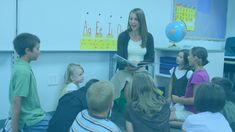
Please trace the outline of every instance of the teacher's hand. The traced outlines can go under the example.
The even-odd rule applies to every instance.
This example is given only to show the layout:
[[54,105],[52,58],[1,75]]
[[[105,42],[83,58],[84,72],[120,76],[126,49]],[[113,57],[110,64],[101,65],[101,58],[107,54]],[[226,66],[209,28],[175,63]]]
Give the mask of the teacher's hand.
[[[127,65],[126,70],[133,71],[135,71],[139,69],[139,67],[137,66],[139,62],[140,61],[131,61],[131,64],[129,65]],[[135,68],[135,66],[136,66],[136,67]]]

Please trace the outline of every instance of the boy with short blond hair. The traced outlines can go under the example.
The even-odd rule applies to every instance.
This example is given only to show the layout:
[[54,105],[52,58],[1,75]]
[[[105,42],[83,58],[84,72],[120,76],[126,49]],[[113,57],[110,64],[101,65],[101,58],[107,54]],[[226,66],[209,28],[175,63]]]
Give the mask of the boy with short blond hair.
[[81,111],[77,116],[70,129],[71,132],[76,131],[94,131],[111,132],[109,131],[115,132],[119,132],[120,130],[113,122],[109,120],[113,103],[114,97],[114,87],[112,83],[108,81],[100,81],[91,85],[91,86],[88,90],[86,96],[87,101],[88,109]]

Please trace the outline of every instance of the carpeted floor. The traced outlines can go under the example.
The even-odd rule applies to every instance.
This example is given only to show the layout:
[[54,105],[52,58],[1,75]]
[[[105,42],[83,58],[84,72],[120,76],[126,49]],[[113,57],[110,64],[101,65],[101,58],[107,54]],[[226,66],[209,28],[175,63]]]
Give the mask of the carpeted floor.
[[[116,124],[117,124],[122,131],[123,132],[125,132],[125,122],[124,113],[119,110],[118,110],[114,108],[112,112],[111,120]],[[171,128],[171,132],[181,132],[181,130],[179,129],[175,129]],[[2,128],[4,124],[4,121],[6,120],[0,120],[0,128]],[[53,112],[49,112],[49,114],[53,114]]]

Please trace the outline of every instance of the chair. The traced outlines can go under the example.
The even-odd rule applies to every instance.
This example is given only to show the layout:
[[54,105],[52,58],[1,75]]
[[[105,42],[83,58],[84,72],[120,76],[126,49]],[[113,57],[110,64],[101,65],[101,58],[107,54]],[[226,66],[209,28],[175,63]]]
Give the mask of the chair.
[[235,58],[235,37],[230,37],[226,39],[225,48],[225,56],[234,56]]
[[225,51],[224,56],[225,54],[224,63],[224,77],[227,78],[233,82],[235,81],[235,68],[234,70],[235,62],[235,37],[230,37],[226,39],[225,47]]

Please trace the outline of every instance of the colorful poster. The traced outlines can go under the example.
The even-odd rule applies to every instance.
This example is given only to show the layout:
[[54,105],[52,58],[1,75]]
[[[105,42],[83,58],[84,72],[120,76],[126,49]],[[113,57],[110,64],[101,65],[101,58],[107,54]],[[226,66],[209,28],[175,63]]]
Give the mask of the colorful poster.
[[95,50],[102,51],[116,51],[117,49],[117,39],[119,34],[124,30],[123,27],[125,27],[119,23],[123,23],[122,20],[122,16],[119,16],[115,18],[115,16],[103,14],[97,14],[89,12],[87,12],[82,19],[83,19],[83,32],[81,33],[80,44],[80,49],[83,50],[88,50],[97,51]]
[[181,5],[176,5],[176,7],[175,20],[179,20],[184,22],[186,24],[187,28],[187,30],[192,31],[196,30],[195,29],[195,22],[196,14],[196,10],[197,9],[188,7]]

